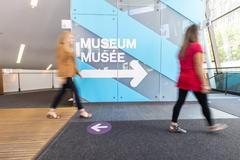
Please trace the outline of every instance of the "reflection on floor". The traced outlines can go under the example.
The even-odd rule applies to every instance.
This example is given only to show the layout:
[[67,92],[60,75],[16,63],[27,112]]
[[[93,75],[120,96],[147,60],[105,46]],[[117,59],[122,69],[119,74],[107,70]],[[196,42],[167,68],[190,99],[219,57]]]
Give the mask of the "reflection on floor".
[[222,94],[210,94],[209,97],[209,102],[211,106],[212,107],[214,108],[236,116],[240,117],[240,104],[239,106],[240,100],[240,96],[238,96],[227,94],[228,95]]
[[36,108],[38,109],[30,108],[26,108],[22,109],[0,109],[0,116],[1,114],[0,123],[0,159],[3,160],[13,159],[16,160],[28,160],[33,159],[36,155],[56,134],[66,123],[72,116],[76,111],[74,108],[63,108],[59,109],[59,113],[63,116],[61,120],[50,120],[45,117],[46,113],[49,110],[45,108]]
[[[21,92],[12,94],[0,95],[0,108],[20,108],[22,107],[27,108],[31,108],[42,107],[49,108],[49,107],[52,102],[58,91],[57,89],[52,89],[50,90],[37,91],[27,92]],[[72,105],[72,102],[68,102],[68,99],[72,97],[72,93],[69,91],[67,91],[60,104],[58,105],[62,107],[67,107]]]
[[[85,104],[85,108],[94,114],[94,115],[93,119],[89,120],[84,120],[85,122],[92,121],[120,121],[143,120],[171,120],[172,110],[174,103],[121,103],[117,104],[111,103],[98,103],[96,104]],[[180,114],[180,119],[201,119],[205,118],[202,115],[201,108],[198,103],[194,102],[190,102],[192,103],[187,103],[184,105]],[[221,111],[213,108],[211,108],[212,114],[214,118],[221,119],[225,119],[238,118],[238,117]],[[77,115],[71,120],[76,122],[80,121]]]

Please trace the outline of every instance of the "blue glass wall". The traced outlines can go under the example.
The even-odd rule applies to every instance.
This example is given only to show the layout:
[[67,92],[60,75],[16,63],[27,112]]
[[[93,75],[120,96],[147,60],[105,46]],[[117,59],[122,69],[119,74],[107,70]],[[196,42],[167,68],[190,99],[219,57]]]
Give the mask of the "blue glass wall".
[[73,23],[73,31],[76,37],[76,47],[78,68],[83,71],[84,78],[75,77],[75,81],[82,98],[89,102],[126,102],[149,101],[173,101],[176,97],[176,93],[175,82],[178,77],[178,68],[177,55],[183,36],[186,27],[193,23],[200,23],[204,15],[203,2],[199,0],[192,1],[188,0],[181,0],[177,1],[173,0],[100,0],[71,0],[71,16]]

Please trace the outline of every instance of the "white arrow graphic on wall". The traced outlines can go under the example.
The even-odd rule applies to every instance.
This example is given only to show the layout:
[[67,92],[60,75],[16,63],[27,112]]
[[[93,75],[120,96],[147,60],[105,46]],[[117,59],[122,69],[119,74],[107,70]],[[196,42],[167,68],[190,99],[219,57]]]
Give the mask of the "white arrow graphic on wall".
[[133,87],[137,87],[141,82],[147,75],[147,73],[139,63],[137,60],[134,60],[130,62],[130,66],[133,68],[129,70],[82,70],[81,72],[81,76],[84,78],[132,78],[131,82],[130,80],[130,85]]

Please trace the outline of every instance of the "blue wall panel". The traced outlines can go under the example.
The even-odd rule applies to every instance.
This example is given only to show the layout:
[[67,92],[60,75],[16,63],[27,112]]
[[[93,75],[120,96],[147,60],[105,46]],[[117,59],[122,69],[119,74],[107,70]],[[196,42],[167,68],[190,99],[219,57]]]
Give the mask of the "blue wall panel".
[[[151,67],[160,73],[161,73],[160,69],[161,69],[159,61],[160,59],[160,43],[162,43],[162,46],[168,46],[167,54],[165,55],[169,56],[169,59],[176,58],[177,46],[171,42],[163,38],[159,35],[130,17],[124,12],[119,12],[118,16],[119,22],[119,33],[118,38],[123,38],[136,39],[137,43],[137,49],[131,49],[127,48],[123,49],[127,53],[136,58],[145,64]],[[104,27],[101,27],[101,24],[108,23],[108,19],[103,16],[95,15],[97,16],[91,16],[92,19],[85,18],[85,15],[79,15],[72,18],[75,22],[86,28],[100,37],[109,38],[116,37],[115,33],[108,31],[113,29],[111,25],[108,26],[108,28]],[[176,75],[173,75],[173,73],[176,73],[174,68],[170,68],[167,66],[167,72],[164,72],[164,75],[173,80],[175,80]],[[161,67],[165,67],[164,63]],[[108,2],[104,2],[104,4]]]
[[189,19],[194,22],[199,24],[199,23],[203,21],[205,17],[205,8],[204,6],[205,0],[160,0],[175,10]]
[[74,13],[81,14],[100,14],[98,15],[105,14],[103,15],[112,14],[110,15],[115,14],[115,15],[117,14],[117,10],[116,8],[112,8],[110,4],[108,3],[104,3],[104,6],[102,2],[104,0],[72,0],[71,3],[71,13],[74,14]]
[[[179,47],[171,41],[163,37],[162,36],[127,14],[129,12],[121,11],[116,8],[117,4],[114,5],[104,0],[71,0],[71,17],[74,22],[93,34],[98,37],[105,38],[134,39],[136,39],[137,45],[136,49],[130,48],[124,48],[123,51],[130,56],[138,60],[150,68],[156,71],[159,76],[163,75],[169,79],[169,81],[176,81],[178,74],[178,66],[177,55]],[[82,98],[83,98],[90,102],[113,102],[148,101],[152,101],[152,100],[137,92],[134,88],[130,87],[125,83],[121,83],[117,79],[105,78],[80,78],[76,76],[75,81]],[[203,11],[204,7],[202,0],[161,0],[169,7],[196,23],[200,23],[204,18]],[[95,68],[89,64],[82,62],[78,59],[77,62],[79,70],[87,69],[94,70]],[[155,86],[150,86],[145,89],[150,89]]]
[[[145,101],[149,101],[149,99],[136,92],[133,90],[122,84],[117,82],[115,79],[101,78],[94,78],[96,79],[90,78],[81,78],[78,76],[74,76],[74,81],[81,96],[81,97],[89,102],[116,102],[120,100],[118,100],[117,89],[119,89],[124,92],[127,93],[127,97],[120,101],[128,102],[137,101],[135,102]],[[95,68],[91,66],[86,63],[81,62],[78,58],[77,60],[77,66],[79,70],[84,70],[88,69],[91,70],[95,70]]]

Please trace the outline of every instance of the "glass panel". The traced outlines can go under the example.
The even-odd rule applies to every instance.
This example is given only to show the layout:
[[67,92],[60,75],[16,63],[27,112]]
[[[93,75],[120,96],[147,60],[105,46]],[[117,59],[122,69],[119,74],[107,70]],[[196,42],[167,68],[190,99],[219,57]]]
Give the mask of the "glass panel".
[[[112,48],[111,46],[116,46],[117,32],[117,17],[110,15],[82,15],[74,15],[73,19],[74,21],[72,31],[74,32],[76,41],[76,47],[77,61],[78,69],[87,74],[84,78],[75,77],[75,81],[79,90],[81,97],[87,101],[92,102],[117,102],[117,96],[118,82],[112,78],[117,78],[117,53],[116,48]],[[103,71],[108,71],[110,70],[114,71],[111,73],[112,77],[109,77],[109,74]]]
[[188,19],[164,4],[162,3],[160,3],[161,7],[161,29],[161,36],[165,38],[173,43],[177,46],[181,46],[183,38],[183,35],[185,31],[186,27],[187,27],[193,23]]
[[240,32],[239,28],[240,24],[240,9],[239,9],[235,11],[214,22],[213,24],[215,36],[218,52],[219,59],[221,64],[221,67],[227,67],[240,66],[240,42],[239,44],[240,38]]
[[[162,38],[161,45],[161,76],[160,83],[161,81],[160,90],[160,97],[162,101],[172,101],[176,100],[176,94],[177,96],[176,87],[176,81],[178,77],[178,68],[179,68],[177,56],[180,46],[181,46],[185,30],[192,22],[172,9],[165,5],[161,3],[160,2],[161,22],[161,31],[160,33],[163,39]],[[172,91],[170,92],[165,92],[167,91]]]
[[210,10],[210,14],[212,19],[214,19],[221,16],[235,8],[239,6],[240,6],[240,1],[238,0],[209,0],[208,5],[209,3]]
[[215,80],[216,84],[215,82],[216,86],[214,87],[215,86],[211,86],[212,89],[216,89],[219,90],[224,91],[226,87],[226,81],[225,83],[226,78],[224,73],[219,73],[217,74],[216,72],[215,76]]
[[130,7],[135,6],[142,6],[146,7],[153,4],[155,1],[156,0],[119,0],[119,3],[118,4],[122,6]]
[[[118,13],[118,38],[122,39],[127,38],[130,40],[135,40],[136,44],[136,47],[122,49],[121,51],[125,53],[125,63],[119,63],[118,69],[121,70],[127,66],[127,68],[132,69],[131,62],[135,60],[138,60],[141,67],[146,71],[147,75],[142,79],[136,87],[131,84],[132,79],[119,79],[119,81],[141,96],[137,98],[133,96],[128,96],[130,95],[119,88],[119,95],[120,101],[159,101],[160,85],[160,50],[161,38],[159,33],[160,25],[160,17],[159,10],[156,5],[154,1],[135,1],[125,0],[117,6],[121,9]],[[144,73],[140,73],[139,76],[144,76]]]
[[33,90],[40,89],[47,89],[52,88],[52,74],[50,73],[44,73],[44,71],[41,73],[34,72],[33,70],[32,74],[30,70],[30,73],[23,73],[23,71],[20,75],[20,85],[21,91]]
[[[79,1],[86,5],[72,9],[73,31],[76,36],[76,51],[78,58],[78,67],[82,70],[92,70],[96,69],[107,70],[117,70],[117,76],[109,78],[91,78],[83,79],[75,78],[76,81],[79,81],[79,89],[84,90],[82,93],[84,99],[93,102],[105,102],[118,101],[122,102],[133,101],[147,101],[174,100],[176,95],[171,92],[166,92],[166,90],[171,91],[176,91],[175,83],[178,72],[178,65],[176,55],[182,42],[183,35],[185,28],[191,24],[189,20],[172,9],[160,3],[160,0],[118,0],[117,2],[112,0],[90,0],[89,2],[81,0]],[[101,58],[112,53],[117,53],[112,57],[120,57],[117,61],[97,62],[91,58],[93,52],[99,54]],[[91,43],[98,41],[109,44],[108,43],[111,38],[113,44],[118,43],[117,47],[111,49],[100,46],[92,48]],[[71,0],[78,4],[78,0]],[[106,12],[102,13],[102,7]],[[88,58],[88,62],[82,62]],[[92,8],[87,10],[83,7]],[[95,2],[95,4],[89,5],[91,3]],[[88,41],[89,37],[92,40]],[[81,55],[85,53],[88,55]]]
[[226,76],[227,76],[226,82],[227,80],[227,84],[226,88],[227,86],[227,91],[235,92],[236,93],[240,93],[240,72],[229,72],[229,74],[228,72]]
[[215,75],[216,87],[211,87],[214,89],[221,90],[219,91],[224,91],[228,92],[228,91],[236,93],[240,93],[240,72],[238,71],[234,71],[236,72],[228,72],[220,73]]
[[110,4],[115,5],[117,4],[117,0],[72,0],[71,3],[71,10],[72,14],[93,14],[110,15],[115,15],[117,14],[117,10],[116,8],[112,8]]
[[19,88],[18,83],[18,74],[16,73],[4,73],[3,76],[3,82],[4,92],[14,92],[18,91],[18,86]]
[[56,72],[55,72],[53,76],[54,86],[54,88],[61,88],[61,80],[58,76]]

